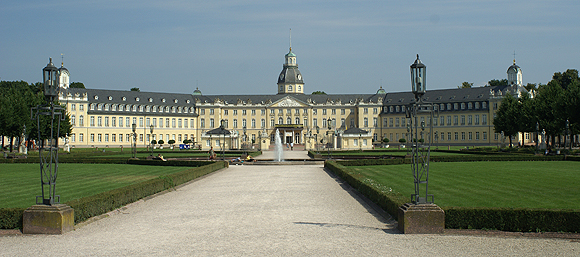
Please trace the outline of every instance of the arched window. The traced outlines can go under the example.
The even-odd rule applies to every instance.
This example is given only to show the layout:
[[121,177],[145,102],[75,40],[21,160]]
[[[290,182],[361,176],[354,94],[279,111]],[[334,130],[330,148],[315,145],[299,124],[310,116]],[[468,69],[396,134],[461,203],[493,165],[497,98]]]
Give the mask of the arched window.
[[292,91],[292,85],[289,85],[288,88],[289,91]]
[[289,116],[287,119],[287,124],[293,124],[291,123],[291,119]]
[[79,118],[79,126],[84,126],[84,119],[83,115],[80,115]]
[[71,115],[71,124],[74,126],[76,126],[76,119],[75,115]]
[[278,120],[278,124],[283,124],[283,119],[281,116]]

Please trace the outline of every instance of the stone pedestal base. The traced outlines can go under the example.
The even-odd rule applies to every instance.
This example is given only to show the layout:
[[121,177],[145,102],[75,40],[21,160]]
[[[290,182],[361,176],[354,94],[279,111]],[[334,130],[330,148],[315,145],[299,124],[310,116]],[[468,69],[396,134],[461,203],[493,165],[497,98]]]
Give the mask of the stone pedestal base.
[[407,203],[398,208],[398,229],[405,234],[439,234],[444,232],[445,222],[445,213],[441,208],[434,204],[417,204]]
[[64,204],[57,204],[52,206],[46,205],[34,205],[25,210],[23,214],[23,234],[62,234],[66,232],[74,230],[74,211],[71,207]]

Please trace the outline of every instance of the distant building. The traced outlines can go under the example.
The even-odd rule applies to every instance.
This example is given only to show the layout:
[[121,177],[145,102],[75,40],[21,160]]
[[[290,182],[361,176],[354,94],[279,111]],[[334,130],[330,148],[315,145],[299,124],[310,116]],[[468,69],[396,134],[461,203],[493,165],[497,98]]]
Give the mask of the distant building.
[[[400,138],[407,138],[407,125],[409,121],[405,117],[406,106],[415,100],[411,92],[388,93],[382,88],[371,94],[344,94],[312,95],[304,94],[304,81],[297,64],[295,55],[290,48],[277,81],[277,95],[205,95],[197,88],[190,94],[184,94],[69,88],[69,74],[67,68],[61,67],[61,88],[59,99],[61,103],[66,103],[73,127],[68,141],[75,147],[130,147],[132,140],[132,123],[137,125],[137,147],[147,146],[152,140],[175,141],[177,145],[187,139],[193,141],[196,147],[219,149],[225,145],[225,149],[240,149],[245,146],[258,147],[258,140],[269,140],[273,143],[276,129],[280,133],[283,143],[303,144],[310,149],[319,146],[326,146],[337,149],[368,149],[380,144],[383,138],[388,138],[391,145],[397,145]],[[509,85],[460,89],[430,90],[424,96],[424,100],[436,104],[438,115],[432,121],[427,117],[420,118],[434,125],[434,144],[445,145],[499,145],[504,139],[493,129],[493,119],[503,96],[507,93],[518,95],[523,91],[521,69],[514,62],[507,70]],[[222,125],[232,133],[221,137],[206,133]],[[528,134],[524,143],[528,143],[532,140]],[[150,125],[155,129],[150,136]]]

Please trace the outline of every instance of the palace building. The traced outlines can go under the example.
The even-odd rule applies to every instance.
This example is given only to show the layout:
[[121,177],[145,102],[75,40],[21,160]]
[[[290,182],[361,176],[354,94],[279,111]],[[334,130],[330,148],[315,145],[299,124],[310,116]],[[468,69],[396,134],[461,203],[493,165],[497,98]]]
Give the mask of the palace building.
[[[248,147],[263,148],[273,144],[276,131],[280,134],[283,143],[304,144],[307,149],[324,146],[336,149],[369,149],[386,138],[396,146],[401,138],[406,138],[408,120],[405,114],[406,106],[415,100],[411,92],[388,93],[380,87],[376,92],[367,94],[305,94],[305,84],[298,67],[296,56],[290,48],[277,81],[277,94],[267,95],[205,95],[198,89],[188,94],[69,88],[69,71],[61,64],[61,88],[58,101],[66,104],[73,128],[67,140],[72,147],[130,147],[133,139],[132,124],[136,124],[137,147],[146,147],[153,140],[164,140],[166,148],[169,140],[175,140],[176,144],[181,144],[185,139],[193,141],[194,146],[206,150],[210,148],[240,149]],[[515,62],[507,71],[509,85],[460,89],[432,90],[423,95],[424,100],[435,104],[437,112],[432,120],[428,117],[420,118],[433,126],[434,144],[447,145],[499,145],[504,139],[493,129],[493,119],[503,96],[507,93],[518,95],[523,92],[521,68]],[[230,133],[216,135],[215,130],[221,126]]]

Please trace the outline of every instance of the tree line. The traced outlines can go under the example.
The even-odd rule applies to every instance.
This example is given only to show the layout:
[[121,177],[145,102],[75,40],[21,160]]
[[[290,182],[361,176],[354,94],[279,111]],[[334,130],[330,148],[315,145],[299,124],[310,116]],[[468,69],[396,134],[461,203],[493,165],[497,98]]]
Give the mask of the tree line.
[[[517,98],[508,93],[503,99],[494,119],[494,129],[497,134],[503,131],[504,136],[509,137],[511,146],[511,138],[521,132],[536,132],[537,123],[539,126],[539,132],[545,131],[551,143],[550,145],[554,147],[556,138],[560,140],[560,136],[568,134],[573,135],[580,133],[580,80],[577,69],[569,69],[563,73],[559,72],[554,73],[551,81],[544,85],[540,84],[536,88],[536,84],[527,84],[526,89],[533,92],[533,98],[531,93],[525,93]],[[569,121],[569,133],[566,129],[566,122]]]
[[[26,141],[34,140],[42,144],[42,140],[38,140],[38,125],[35,117],[31,117],[31,108],[35,107],[46,102],[43,92],[43,84],[39,82],[34,84],[30,84],[24,81],[0,81],[0,136],[2,139],[2,150],[7,143],[11,153],[14,149],[15,141],[22,142],[23,138],[21,138],[24,131],[24,126],[26,126]],[[66,106],[60,106],[65,109],[64,118],[61,122],[59,137],[64,137],[72,132],[72,127],[69,115],[66,111]],[[50,133],[50,118],[42,114],[40,125],[41,139],[46,139]],[[4,142],[7,137],[9,142]],[[30,142],[27,146],[31,147]]]

